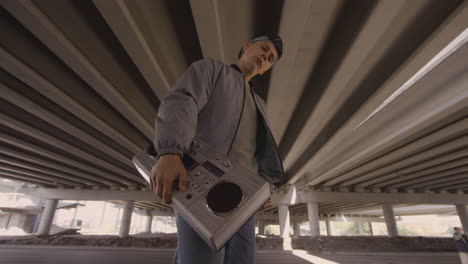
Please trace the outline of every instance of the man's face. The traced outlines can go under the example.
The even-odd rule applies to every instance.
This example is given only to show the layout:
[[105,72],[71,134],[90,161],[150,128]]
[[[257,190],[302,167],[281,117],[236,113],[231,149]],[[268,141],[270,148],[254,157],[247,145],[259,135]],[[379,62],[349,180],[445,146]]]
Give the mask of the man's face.
[[277,59],[277,52],[275,46],[269,41],[256,41],[258,42],[248,43],[244,46],[244,54],[242,55],[244,60],[249,63],[253,66],[253,72],[256,74],[262,74],[271,68],[271,67]]

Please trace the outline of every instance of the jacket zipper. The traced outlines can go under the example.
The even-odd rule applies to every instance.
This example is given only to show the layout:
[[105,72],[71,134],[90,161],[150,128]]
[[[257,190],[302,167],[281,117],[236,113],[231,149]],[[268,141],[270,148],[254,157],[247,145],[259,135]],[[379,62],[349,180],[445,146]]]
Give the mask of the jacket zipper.
[[237,126],[236,131],[232,140],[226,156],[229,156],[230,153],[234,142],[237,135],[241,120],[244,109],[245,100],[246,94],[245,89],[245,79],[244,75],[241,76],[243,77],[242,79],[244,84],[243,87],[243,100],[242,105],[241,112],[239,117]]

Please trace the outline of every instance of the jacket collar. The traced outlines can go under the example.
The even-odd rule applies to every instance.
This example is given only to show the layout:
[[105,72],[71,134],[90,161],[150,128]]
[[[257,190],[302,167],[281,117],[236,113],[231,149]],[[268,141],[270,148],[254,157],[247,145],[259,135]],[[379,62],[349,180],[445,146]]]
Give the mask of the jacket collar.
[[[242,74],[244,73],[240,70],[240,69],[238,65],[234,64],[231,64],[230,66],[237,71]],[[247,82],[249,83],[250,87],[254,87],[252,86],[254,85],[252,81]]]

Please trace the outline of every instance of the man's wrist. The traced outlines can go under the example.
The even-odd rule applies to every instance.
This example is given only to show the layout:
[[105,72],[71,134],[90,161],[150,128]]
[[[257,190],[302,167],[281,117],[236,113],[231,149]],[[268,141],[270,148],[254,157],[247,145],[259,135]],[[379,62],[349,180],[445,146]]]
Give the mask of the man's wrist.
[[180,161],[182,160],[182,156],[180,154],[176,153],[166,153],[161,155],[160,154],[159,159],[178,159]]

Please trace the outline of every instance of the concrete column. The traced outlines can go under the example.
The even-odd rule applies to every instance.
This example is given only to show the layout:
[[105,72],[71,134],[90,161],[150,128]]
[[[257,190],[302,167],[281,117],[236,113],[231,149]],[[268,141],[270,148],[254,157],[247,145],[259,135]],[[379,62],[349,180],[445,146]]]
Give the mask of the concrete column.
[[468,214],[467,205],[465,204],[455,204],[456,208],[462,227],[466,234],[468,231]]
[[390,237],[394,237],[398,236],[398,231],[396,222],[392,205],[390,204],[383,204],[382,206],[387,229],[389,238]]
[[330,220],[326,220],[326,224],[327,236],[332,236],[331,223],[331,221]]
[[300,236],[300,223],[294,223],[293,228],[294,226],[294,235],[296,236]]
[[118,208],[117,216],[116,219],[114,231],[117,232],[117,230],[119,226],[119,222],[121,214],[121,208]]
[[265,228],[266,226],[264,221],[258,221],[258,234],[261,235],[265,235]]
[[129,200],[128,202],[127,200],[124,206],[124,210],[122,215],[121,224],[119,232],[119,237],[126,237],[130,234],[129,233],[131,222],[132,215],[134,207],[134,202],[133,200]]
[[280,229],[280,235],[283,239],[283,249],[286,250],[290,250],[292,249],[291,245],[290,230],[290,217],[288,205],[287,205],[282,204],[278,205],[278,210]]
[[372,222],[368,222],[369,228],[369,232],[370,236],[373,236],[374,235],[373,232]]
[[308,211],[308,215],[310,230],[310,236],[312,237],[316,237],[320,236],[319,216],[319,212],[318,203],[314,202],[308,202],[307,205]]
[[147,212],[145,228],[144,232],[149,233],[151,233],[151,229],[153,220],[153,215],[150,213],[152,212],[148,210]]
[[365,223],[360,222],[357,222],[358,228],[358,235],[362,236],[366,234],[364,232],[363,225]]
[[107,207],[107,202],[103,202],[103,206],[99,220],[98,230],[100,231],[101,230],[105,215]]
[[38,230],[38,235],[48,235],[50,231],[51,226],[57,207],[58,203],[58,199],[47,199],[46,202],[45,207],[43,211],[41,219]]
[[78,211],[78,203],[74,209],[73,216],[73,217],[70,223],[70,227],[74,227],[72,226],[76,225],[76,219]]

